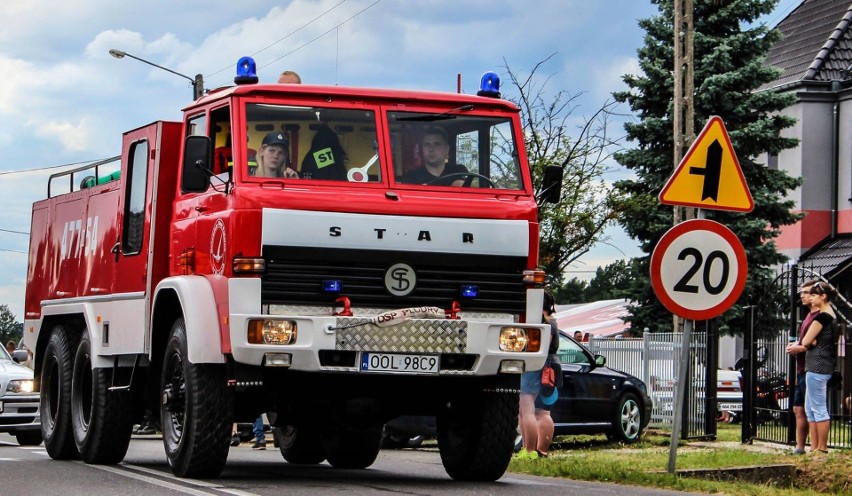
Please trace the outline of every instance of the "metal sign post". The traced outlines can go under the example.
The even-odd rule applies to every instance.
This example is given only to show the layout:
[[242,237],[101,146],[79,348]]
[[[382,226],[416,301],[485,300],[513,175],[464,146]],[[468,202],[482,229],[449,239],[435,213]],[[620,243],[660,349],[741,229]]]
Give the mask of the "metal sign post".
[[684,327],[681,346],[681,352],[677,382],[675,385],[676,397],[673,407],[673,428],[672,432],[668,465],[668,473],[674,473],[676,466],[677,449],[679,442],[680,434],[683,422],[683,407],[685,399],[685,394],[688,377],[688,369],[693,321],[688,319],[684,323]]

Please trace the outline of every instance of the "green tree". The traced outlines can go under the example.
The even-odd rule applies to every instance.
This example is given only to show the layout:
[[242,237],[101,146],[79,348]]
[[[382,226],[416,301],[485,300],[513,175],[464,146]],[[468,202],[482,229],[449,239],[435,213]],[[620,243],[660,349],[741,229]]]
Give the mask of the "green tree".
[[585,293],[586,301],[595,301],[625,298],[629,298],[633,274],[631,270],[631,262],[626,260],[618,260],[606,266],[598,268],[594,277],[590,281]]
[[16,317],[5,303],[0,306],[0,341],[4,346],[8,341],[12,340],[17,342],[22,336],[22,332],[23,328],[22,323],[18,322]]
[[[547,91],[550,77],[540,77],[537,73],[553,54],[539,63],[525,76],[505,66],[513,95],[507,96],[520,108],[526,147],[534,184],[540,186],[545,168],[550,165],[560,165],[564,170],[560,202],[556,204],[543,204],[539,210],[540,232],[540,263],[547,272],[550,287],[557,288],[563,285],[565,271],[569,265],[591,249],[597,242],[604,241],[603,229],[615,219],[621,203],[621,194],[607,185],[602,176],[611,166],[611,150],[616,142],[607,133],[613,102],[605,102],[590,118],[580,119],[575,114],[580,94],[571,94],[563,90],[551,94]],[[578,127],[572,127],[571,122],[583,121]]]
[[566,303],[570,304],[577,303],[583,303],[587,301],[585,294],[586,294],[588,283],[577,278],[573,277],[562,285],[554,288],[553,292],[556,302],[561,304]]
[[[765,292],[772,277],[771,267],[784,261],[774,242],[782,226],[794,223],[799,218],[791,212],[793,202],[784,200],[786,193],[800,184],[798,179],[754,161],[762,153],[776,154],[797,144],[795,140],[781,137],[780,131],[794,124],[794,120],[777,112],[794,102],[794,96],[770,91],[756,91],[760,86],[776,78],[777,70],[764,65],[766,53],[779,38],[779,33],[756,21],[773,10],[777,0],[729,0],[723,3],[700,0],[694,4],[695,129],[700,129],[711,115],[720,115],[725,122],[755,203],[754,211],[750,213],[707,211],[707,217],[725,224],[738,236],[747,251],[748,281],[740,301],[720,318],[720,332],[732,332],[729,323],[742,314],[741,305],[751,302]],[[614,94],[617,101],[628,103],[641,120],[624,125],[629,139],[637,146],[616,156],[617,161],[634,172],[636,178],[617,182],[616,188],[631,199],[619,221],[631,237],[639,241],[645,256],[639,258],[633,266],[633,282],[630,289],[631,314],[628,319],[634,328],[648,327],[653,331],[671,329],[671,316],[656,299],[649,281],[650,254],[661,236],[672,224],[672,207],[661,205],[656,197],[673,171],[672,111],[673,107],[673,0],[651,0],[659,7],[659,15],[639,21],[646,34],[644,44],[638,51],[642,74],[624,76],[630,90]]]

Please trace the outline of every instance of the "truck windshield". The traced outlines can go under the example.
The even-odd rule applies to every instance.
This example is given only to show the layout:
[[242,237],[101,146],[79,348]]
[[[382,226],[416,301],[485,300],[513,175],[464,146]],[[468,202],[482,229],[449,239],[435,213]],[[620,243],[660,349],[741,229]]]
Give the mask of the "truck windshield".
[[490,188],[514,190],[524,189],[511,120],[507,117],[490,117],[461,114],[472,109],[466,106],[444,112],[389,112],[388,117],[394,177],[396,183],[434,187]]
[[379,160],[376,131],[375,112],[370,110],[301,106],[290,106],[263,104],[248,104],[246,110],[248,141],[247,145],[248,177],[274,177],[356,182],[381,182],[381,164]]

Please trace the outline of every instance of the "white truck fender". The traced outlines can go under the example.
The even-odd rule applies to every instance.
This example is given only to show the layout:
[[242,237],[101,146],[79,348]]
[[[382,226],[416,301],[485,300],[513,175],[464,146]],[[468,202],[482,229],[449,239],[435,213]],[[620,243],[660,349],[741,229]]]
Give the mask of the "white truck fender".
[[187,337],[188,351],[188,358],[191,363],[225,363],[225,357],[221,348],[221,330],[218,319],[218,314],[212,287],[206,278],[199,276],[174,276],[162,280],[157,286],[155,292],[155,302],[153,310],[156,314],[160,292],[167,289],[173,290],[179,299],[184,318]]

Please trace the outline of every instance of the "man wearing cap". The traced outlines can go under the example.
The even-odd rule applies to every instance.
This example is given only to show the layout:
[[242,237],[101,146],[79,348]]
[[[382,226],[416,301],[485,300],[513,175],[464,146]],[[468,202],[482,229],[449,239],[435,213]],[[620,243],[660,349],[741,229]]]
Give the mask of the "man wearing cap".
[[253,173],[250,170],[250,175],[265,177],[299,178],[298,172],[289,167],[290,160],[289,153],[289,140],[286,134],[282,132],[273,132],[268,134],[263,138],[261,148],[257,153],[257,166]]

